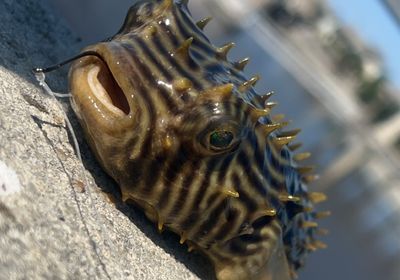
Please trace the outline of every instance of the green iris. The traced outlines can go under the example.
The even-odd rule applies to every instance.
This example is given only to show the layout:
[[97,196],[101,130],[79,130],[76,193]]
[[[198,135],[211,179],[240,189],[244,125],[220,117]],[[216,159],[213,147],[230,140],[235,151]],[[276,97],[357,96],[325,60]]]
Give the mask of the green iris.
[[210,144],[210,145],[216,148],[220,149],[229,147],[234,137],[233,133],[229,131],[225,131],[221,130],[223,131],[214,131],[214,132],[210,134],[210,140],[209,138]]

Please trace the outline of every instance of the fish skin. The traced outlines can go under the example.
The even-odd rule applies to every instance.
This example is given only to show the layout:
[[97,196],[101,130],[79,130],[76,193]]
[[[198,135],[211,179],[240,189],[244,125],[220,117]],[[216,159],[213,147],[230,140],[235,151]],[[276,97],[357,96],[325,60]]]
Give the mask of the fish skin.
[[85,56],[72,64],[69,75],[73,109],[77,115],[89,144],[103,168],[120,186],[123,199],[139,206],[160,231],[166,228],[180,235],[182,242],[208,256],[214,266],[218,280],[253,279],[258,280],[291,279],[295,271],[302,267],[315,239],[316,228],[302,226],[314,224],[315,212],[299,167],[287,145],[295,138],[298,131],[284,132],[281,125],[273,123],[268,106],[264,108],[265,99],[253,89],[259,76],[247,79],[242,72],[243,63],[231,62],[227,59],[229,49],[234,45],[229,43],[221,47],[214,47],[203,32],[204,20],[198,27],[191,17],[185,1],[164,0],[160,1],[141,1],[130,9],[123,25],[117,34],[108,40],[86,47],[83,51],[97,52],[98,56]]

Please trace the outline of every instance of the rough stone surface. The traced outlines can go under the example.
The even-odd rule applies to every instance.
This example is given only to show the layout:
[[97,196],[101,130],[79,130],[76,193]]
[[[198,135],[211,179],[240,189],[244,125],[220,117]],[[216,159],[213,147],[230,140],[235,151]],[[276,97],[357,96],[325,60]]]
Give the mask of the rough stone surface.
[[[170,233],[160,235],[140,211],[121,202],[117,186],[100,169],[81,136],[81,132],[67,102],[62,104],[68,114],[77,133],[82,151],[83,165],[78,160],[73,149],[71,138],[66,129],[62,111],[57,102],[43,93],[29,70],[33,67],[53,64],[77,52],[77,39],[64,26],[62,20],[54,17],[42,1],[36,0],[17,1],[13,0],[1,0],[0,6],[0,159],[4,174],[13,169],[19,178],[0,178],[1,187],[0,198],[0,279],[211,279],[213,273],[209,263],[199,255],[186,253],[186,246],[179,245],[178,237]],[[53,89],[65,92],[67,71],[63,69],[52,76],[49,82]],[[8,188],[18,191],[7,192]],[[19,179],[21,189],[16,185]]]

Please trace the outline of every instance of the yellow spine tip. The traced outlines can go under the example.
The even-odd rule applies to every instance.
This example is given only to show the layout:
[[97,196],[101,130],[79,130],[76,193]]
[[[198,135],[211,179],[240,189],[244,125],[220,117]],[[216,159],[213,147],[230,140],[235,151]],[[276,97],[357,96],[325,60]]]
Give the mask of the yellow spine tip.
[[234,84],[232,83],[226,83],[228,84],[221,85],[213,88],[213,91],[217,93],[217,94],[224,95],[229,95],[232,93],[234,86]]
[[329,230],[320,228],[318,229],[317,229],[315,233],[318,235],[323,236],[327,235],[329,234]]
[[227,60],[227,56],[229,51],[235,46],[235,43],[233,42],[231,42],[224,45],[216,50],[217,58],[225,60]]
[[310,192],[308,195],[308,196],[311,201],[311,202],[315,203],[319,203],[324,201],[328,198],[327,197],[324,193],[316,192]]
[[251,59],[247,57],[243,59],[234,63],[234,67],[238,70],[243,71],[247,64],[248,64],[250,60]]
[[267,136],[274,131],[282,128],[288,125],[288,122],[284,122],[280,123],[275,123],[263,125],[263,129],[266,135]]
[[294,160],[298,161],[302,161],[307,159],[311,157],[311,153],[307,152],[303,152],[305,153],[300,153],[293,156]]
[[148,26],[146,29],[145,27],[144,34],[147,39],[148,38],[154,36],[157,32],[157,28],[155,26],[152,25]]
[[285,119],[286,115],[285,117],[285,114],[278,114],[274,116],[273,115],[272,120],[275,122],[279,122]]
[[242,93],[246,92],[247,91],[253,86],[260,80],[260,76],[259,75],[255,75],[247,81],[241,84],[238,88],[238,90]]
[[309,243],[305,245],[305,248],[310,251],[315,252],[317,249],[317,247],[312,244]]
[[232,92],[234,88],[234,86],[231,82],[227,84],[219,85],[208,89],[203,92],[203,93],[199,95],[199,99],[210,99],[222,101],[220,100],[226,100],[232,97]]
[[266,215],[267,216],[276,216],[277,212],[276,213],[276,209],[272,208],[271,208],[264,210]]
[[283,147],[291,142],[295,139],[296,139],[296,135],[291,136],[277,137],[272,140],[273,143],[277,149],[282,149]]
[[292,151],[294,151],[302,147],[304,145],[301,143],[295,143],[293,144],[288,146],[288,148]]
[[295,270],[291,269],[290,268],[290,273],[291,279],[298,279],[298,275]]
[[161,9],[167,9],[172,7],[173,5],[173,0],[164,0],[161,4]]
[[179,243],[181,244],[185,243],[185,242],[187,239],[186,233],[184,232],[183,232],[180,239]]
[[319,175],[315,174],[311,174],[313,175],[309,175],[303,176],[303,181],[306,183],[311,183],[319,179]]
[[304,207],[303,210],[305,213],[309,213],[313,212],[314,208],[312,207]]
[[298,202],[302,199],[299,197],[286,194],[279,194],[278,197],[279,200],[283,202]]
[[299,174],[304,174],[314,171],[315,167],[316,166],[303,166],[301,167],[297,167],[296,170],[297,170]]
[[180,92],[189,90],[191,89],[193,85],[191,81],[189,79],[185,78],[178,78],[180,79],[175,79],[172,84],[174,89],[177,91],[181,91]]
[[326,218],[330,216],[331,216],[331,211],[322,211],[324,212],[319,212],[315,214],[315,218],[318,219]]
[[229,197],[238,198],[239,198],[239,193],[236,191],[232,189],[224,188],[226,189],[222,189],[222,193],[227,196]]
[[205,26],[212,20],[212,17],[206,17],[202,19],[195,24],[202,30],[204,30]]
[[258,121],[261,117],[264,117],[268,115],[269,114],[269,110],[263,109],[252,108],[250,112],[250,117],[254,122]]
[[157,227],[159,232],[161,233],[163,230],[164,223],[163,222],[160,218],[158,221]]
[[302,224],[302,228],[316,228],[318,227],[318,223],[310,221],[303,221]]
[[172,53],[172,55],[176,55],[187,58],[189,57],[189,50],[194,40],[194,37],[190,37],[184,41],[179,48],[175,50],[176,51]]
[[293,129],[295,130],[284,131],[280,133],[279,137],[287,137],[294,136],[298,135],[301,131],[301,129]]
[[265,108],[271,109],[278,105],[278,103],[274,101],[270,101],[272,102],[268,102],[264,104]]
[[326,243],[325,245],[325,243],[318,240],[315,240],[313,243],[314,246],[319,249],[326,249],[328,247]]
[[129,195],[122,192],[122,198],[121,198],[124,203],[129,199],[130,199],[130,196]]

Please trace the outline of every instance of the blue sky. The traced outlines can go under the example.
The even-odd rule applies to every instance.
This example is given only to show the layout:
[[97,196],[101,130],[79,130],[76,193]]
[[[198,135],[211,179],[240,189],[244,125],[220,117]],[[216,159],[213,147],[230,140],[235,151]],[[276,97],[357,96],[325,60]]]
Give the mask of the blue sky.
[[400,27],[396,25],[396,23],[380,0],[329,0],[328,2],[331,6],[339,18],[359,32],[361,37],[367,42],[379,49],[384,59],[387,76],[399,90],[400,88]]

